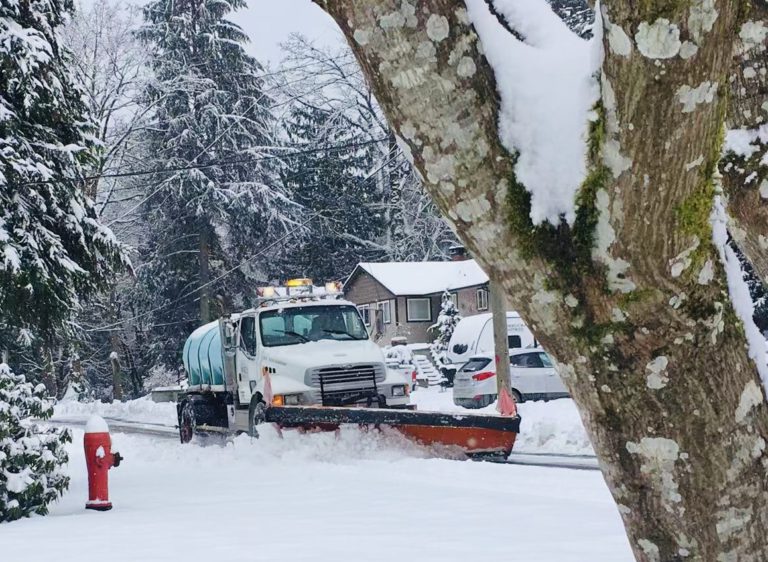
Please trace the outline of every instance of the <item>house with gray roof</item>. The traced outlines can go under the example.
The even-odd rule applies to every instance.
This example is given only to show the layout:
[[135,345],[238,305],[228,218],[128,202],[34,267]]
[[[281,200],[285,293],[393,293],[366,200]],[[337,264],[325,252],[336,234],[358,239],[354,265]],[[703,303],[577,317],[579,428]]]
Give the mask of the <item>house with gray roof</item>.
[[488,277],[474,260],[450,261],[359,263],[346,281],[343,289],[345,298],[358,306],[373,338],[378,343],[388,343],[394,337],[405,337],[409,343],[430,342],[437,336],[429,328],[437,321],[443,293],[448,290],[462,316],[468,316],[489,311]]

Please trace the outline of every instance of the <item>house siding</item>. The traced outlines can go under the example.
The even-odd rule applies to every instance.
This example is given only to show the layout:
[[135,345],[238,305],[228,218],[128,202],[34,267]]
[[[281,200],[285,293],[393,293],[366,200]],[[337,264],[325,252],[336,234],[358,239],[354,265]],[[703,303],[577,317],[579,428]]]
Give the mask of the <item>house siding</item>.
[[490,308],[483,310],[478,310],[477,303],[476,293],[478,289],[483,289],[488,290],[488,284],[485,285],[463,288],[457,291],[458,297],[458,304],[459,314],[463,317],[489,312]]
[[393,294],[387,290],[384,286],[371,276],[367,272],[360,270],[353,279],[349,282],[345,288],[345,298],[358,305],[378,302],[395,298]]
[[[371,307],[370,324],[367,328],[372,339],[378,344],[387,344],[394,336],[408,336],[404,333],[400,333],[397,321],[399,315],[395,305],[395,296],[367,272],[360,270],[345,288],[345,298],[360,307],[367,305]],[[376,331],[376,304],[390,301],[390,323],[381,323],[382,331]]]

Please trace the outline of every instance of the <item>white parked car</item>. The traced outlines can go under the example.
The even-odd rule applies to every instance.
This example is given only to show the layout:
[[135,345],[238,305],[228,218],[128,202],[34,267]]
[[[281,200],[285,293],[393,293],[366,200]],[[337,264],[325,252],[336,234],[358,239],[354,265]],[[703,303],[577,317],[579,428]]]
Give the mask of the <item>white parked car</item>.
[[[541,348],[510,349],[510,377],[513,396],[519,403],[528,400],[545,400],[568,397],[568,391],[559,376],[549,355]],[[495,363],[493,354],[482,354],[470,358],[459,370],[454,379],[453,394],[454,404],[468,408],[479,408],[491,404],[497,397],[497,385]]]

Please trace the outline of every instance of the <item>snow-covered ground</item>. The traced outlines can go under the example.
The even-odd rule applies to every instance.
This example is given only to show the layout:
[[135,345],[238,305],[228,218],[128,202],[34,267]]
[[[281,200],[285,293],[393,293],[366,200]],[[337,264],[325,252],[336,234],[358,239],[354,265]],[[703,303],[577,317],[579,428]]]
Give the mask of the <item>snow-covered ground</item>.
[[115,433],[113,449],[125,456],[124,464],[110,472],[112,511],[103,513],[84,511],[87,489],[81,430],[75,430],[70,452],[71,489],[48,515],[0,525],[0,560],[11,562],[86,562],[104,559],[113,562],[305,561],[413,561],[522,560],[529,562],[619,562],[633,560],[618,513],[599,472],[429,459],[427,452],[395,436],[349,429],[341,432],[306,435],[286,431],[282,440],[269,429],[256,441],[242,435],[226,446],[181,445],[173,440]]
[[[521,417],[521,430],[513,450],[520,453],[546,453],[590,455],[593,451],[573,401],[568,398],[547,402],[526,402],[518,406]],[[175,403],[155,403],[147,397],[121,403],[106,404],[98,402],[84,403],[64,401],[55,406],[55,419],[62,421],[83,421],[93,413],[116,420],[174,426],[176,422]],[[468,410],[453,404],[451,390],[442,391],[439,387],[417,388],[412,394],[412,401],[421,410],[452,412],[480,412],[495,413],[495,404],[480,410]]]

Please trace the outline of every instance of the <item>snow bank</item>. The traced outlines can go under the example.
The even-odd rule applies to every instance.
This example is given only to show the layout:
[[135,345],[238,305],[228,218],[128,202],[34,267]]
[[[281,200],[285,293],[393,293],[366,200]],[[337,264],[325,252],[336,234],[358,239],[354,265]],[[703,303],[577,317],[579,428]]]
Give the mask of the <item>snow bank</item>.
[[[594,452],[574,402],[570,399],[560,399],[547,402],[540,401],[517,404],[521,419],[521,427],[513,451],[520,453],[543,453],[585,455],[593,455]],[[412,402],[416,404],[420,410],[438,411],[454,413],[485,413],[497,416],[495,403],[479,410],[468,410],[453,403],[451,390],[442,391],[434,388],[419,388],[411,394]]]
[[105,418],[154,424],[168,425],[172,426],[176,425],[176,403],[155,403],[148,396],[139,399],[123,402],[106,403],[98,402],[83,403],[75,401],[63,400],[56,404],[54,408],[54,419],[73,419],[84,420],[95,414]]
[[[570,398],[545,402],[526,402],[517,406],[522,417],[521,430],[514,448],[515,452],[571,454],[594,454],[574,403]],[[54,419],[84,421],[95,414],[108,419],[171,426],[177,424],[175,403],[155,403],[147,397],[135,400],[108,404],[97,402],[90,403],[60,402],[55,407]],[[349,438],[343,431],[341,439],[336,439],[332,433],[322,433],[312,437],[317,446],[314,452],[302,449],[302,454],[318,460],[338,457],[360,458],[362,454],[372,458],[381,453],[380,447],[400,449],[406,454],[424,457],[449,454],[446,450],[437,451],[421,448],[406,440],[398,434],[375,435],[359,441],[354,431]],[[496,415],[495,404],[479,410],[469,410],[453,404],[451,389],[443,391],[439,387],[419,388],[411,394],[411,400],[421,410],[455,413],[485,413]],[[273,453],[280,456],[288,454],[285,450],[284,441],[279,441]],[[298,435],[294,432],[285,432],[284,438],[292,442]]]
[[521,453],[547,453],[585,455],[595,455],[574,402],[570,399],[560,399],[547,402],[528,402],[518,405],[518,409],[521,416],[521,428],[513,451]]
[[521,42],[505,29],[490,11],[485,0],[467,0],[468,13],[480,37],[486,57],[493,69],[501,99],[499,134],[503,145],[511,152],[520,154],[515,170],[518,179],[531,194],[531,218],[536,225],[546,220],[557,225],[561,213],[571,224],[575,217],[575,196],[586,175],[587,142],[589,121],[595,117],[592,110],[599,97],[599,88],[596,75],[602,60],[602,31],[598,20],[594,38],[586,42],[570,30],[544,0],[494,0],[495,10],[526,40]]

